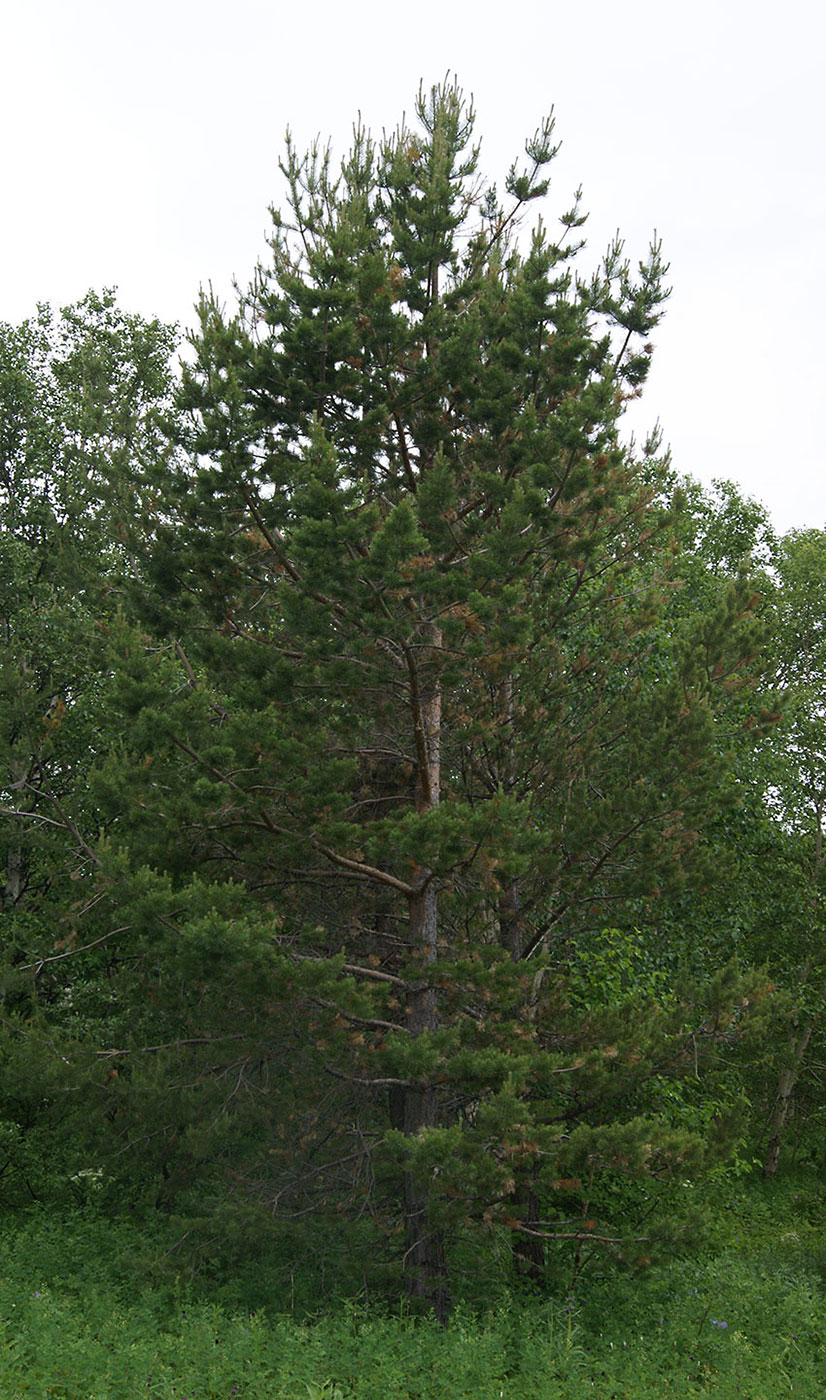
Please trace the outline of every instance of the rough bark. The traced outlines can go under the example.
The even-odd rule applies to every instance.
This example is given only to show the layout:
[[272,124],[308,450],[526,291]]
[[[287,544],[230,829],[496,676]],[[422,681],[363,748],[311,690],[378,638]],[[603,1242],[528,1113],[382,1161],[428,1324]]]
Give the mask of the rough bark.
[[[520,882],[514,878],[502,889],[498,902],[499,944],[514,962],[522,961],[525,951],[525,929]],[[508,676],[501,686],[499,694],[501,743],[499,781],[507,791],[512,791],[515,781],[515,759],[513,746],[514,716],[514,686],[512,677]],[[511,1250],[515,1273],[523,1279],[538,1284],[543,1281],[545,1274],[545,1253],[544,1240],[515,1229],[512,1235]],[[514,1198],[524,1225],[530,1228],[535,1227],[541,1216],[539,1198],[535,1189],[535,1168],[516,1172],[516,1188]]]
[[[404,1263],[405,1288],[410,1297],[430,1305],[439,1319],[444,1320],[449,1309],[449,1295],[444,1237],[430,1222],[428,1212],[428,1185],[410,1171],[404,1173],[403,1194],[406,1240]],[[434,1086],[422,1084],[403,1089],[401,1099],[401,1129],[408,1136],[416,1135],[437,1126],[439,1118],[438,1090]],[[438,926],[438,903],[436,885],[431,880],[410,905],[410,930],[428,963],[435,955]],[[425,982],[409,991],[407,1002],[407,1016],[410,1033],[415,1036],[436,1028],[438,1019],[436,991]]]
[[[439,1319],[445,1320],[450,1306],[444,1237],[429,1221],[427,1184],[408,1171],[404,1174],[403,1193],[406,1242],[403,1271],[406,1289],[410,1297],[430,1305]],[[430,676],[426,674],[409,654],[411,706],[417,759],[416,806],[421,814],[437,806],[440,798],[441,727],[442,703],[435,655],[441,644],[441,633],[433,626],[424,629],[428,645]],[[407,993],[407,1030],[415,1037],[438,1027],[438,997],[426,970],[438,955],[438,884],[431,870],[419,866],[413,880],[414,893],[409,900],[408,938],[421,967],[420,981]],[[394,1106],[397,1125],[410,1137],[437,1126],[439,1119],[438,1089],[426,1083],[403,1089]]]
[[[516,1274],[525,1281],[539,1285],[545,1281],[545,1247],[543,1239],[514,1230],[511,1245],[512,1257]],[[541,1218],[539,1198],[534,1188],[535,1171],[530,1178],[526,1175],[517,1180],[515,1200],[521,1211],[524,1226],[535,1231]]]

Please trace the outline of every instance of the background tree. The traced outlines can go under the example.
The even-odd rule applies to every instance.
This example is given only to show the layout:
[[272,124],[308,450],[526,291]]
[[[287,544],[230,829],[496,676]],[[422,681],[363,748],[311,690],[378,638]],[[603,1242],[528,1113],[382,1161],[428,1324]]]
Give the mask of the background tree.
[[[55,315],[47,307],[18,327],[0,326],[0,689],[0,857],[3,869],[3,1032],[6,1069],[2,1109],[13,1148],[3,1165],[6,1186],[44,1184],[43,1162],[56,1152],[56,1122],[66,1119],[67,1095],[54,1087],[67,1062],[66,1047],[58,1054],[45,1029],[38,1042],[39,1021],[78,1027],[86,1014],[109,1015],[106,996],[88,986],[89,968],[104,967],[116,922],[101,921],[96,880],[100,820],[89,786],[90,770],[116,740],[118,719],[110,710],[100,626],[116,612],[124,578],[134,570],[113,522],[132,504],[116,495],[139,465],[158,461],[168,451],[164,417],[169,410],[171,330],[121,313],[111,294],[90,296]],[[42,1158],[20,1141],[21,1132],[49,1144]]]
[[[814,1043],[821,1015],[820,902],[822,825],[820,600],[822,567],[822,534],[817,531],[794,532],[778,541],[762,508],[741,499],[733,487],[723,483],[714,497],[697,495],[682,529],[690,529],[685,592],[676,596],[677,618],[687,602],[690,617],[703,597],[711,627],[732,578],[747,568],[764,628],[761,650],[765,679],[760,713],[735,689],[731,695],[729,740],[738,754],[723,780],[727,789],[718,817],[702,833],[705,873],[699,883],[652,909],[659,944],[678,965],[708,971],[734,950],[745,966],[766,968],[776,985],[774,1026],[760,1047],[759,1059],[741,1079],[732,1065],[731,1086],[749,1096],[754,1108],[753,1141],[768,1137],[764,1174],[774,1177],[795,1088],[803,1074],[808,1137],[816,1136],[821,1095],[816,1072],[821,1055]],[[763,734],[754,744],[756,721]]]
[[786,914],[774,936],[770,959],[793,994],[794,1003],[769,1118],[769,1130],[764,1172],[770,1178],[776,1175],[785,1128],[797,1082],[806,1065],[812,1043],[823,1020],[823,943],[824,813],[826,809],[826,753],[824,749],[823,681],[826,662],[826,632],[824,628],[824,571],[826,567],[826,539],[821,531],[793,531],[781,540],[777,554],[778,595],[773,657],[776,667],[776,682],[784,702],[784,724],[772,756],[764,795],[770,813],[781,830],[783,843],[791,852],[790,868],[796,876],[797,898],[788,900]]

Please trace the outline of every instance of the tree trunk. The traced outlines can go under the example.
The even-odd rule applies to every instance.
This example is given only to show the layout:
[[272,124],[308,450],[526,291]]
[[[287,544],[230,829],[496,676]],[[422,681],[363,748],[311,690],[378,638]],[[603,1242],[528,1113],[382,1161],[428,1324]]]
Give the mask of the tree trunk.
[[[511,1246],[512,1259],[517,1276],[530,1283],[540,1285],[545,1281],[545,1247],[543,1239],[517,1231],[513,1231]],[[523,1222],[526,1227],[536,1229],[540,1218],[540,1200],[534,1189],[535,1170],[529,1179],[526,1174],[517,1179],[515,1201],[522,1211]]]
[[[411,1171],[404,1173],[403,1192],[406,1244],[403,1268],[406,1291],[410,1297],[430,1305],[440,1320],[445,1320],[449,1309],[449,1294],[443,1233],[431,1225],[428,1215],[428,1187]],[[436,953],[438,926],[438,900],[435,882],[425,875],[424,889],[410,902],[410,939],[423,953],[425,963],[432,962]],[[417,1085],[403,1089],[399,1106],[401,1120],[398,1125],[407,1136],[415,1135],[438,1125],[438,1091],[433,1085]],[[435,1029],[438,1023],[438,1009],[435,989],[427,983],[409,991],[407,1003],[408,1028],[413,1036]]]
[[802,1062],[814,1028],[814,1018],[809,1018],[800,1031],[795,1030],[790,1040],[788,1061],[781,1070],[771,1116],[770,1133],[763,1174],[765,1179],[774,1179],[778,1169],[783,1133],[791,1104],[794,1089],[801,1070]]
[[[445,1320],[450,1306],[444,1236],[429,1220],[427,1184],[408,1171],[404,1174],[403,1193],[406,1245],[403,1267],[405,1287],[409,1296],[430,1305],[441,1322]],[[436,654],[441,645],[441,632],[430,623],[423,629],[430,651],[429,679],[409,652],[410,691],[417,759],[416,803],[418,812],[425,813],[439,804],[440,796],[441,722],[441,695]],[[413,875],[414,894],[409,901],[408,937],[413,954],[418,954],[422,967],[422,980],[407,995],[407,1026],[413,1038],[438,1027],[437,993],[427,970],[438,954],[438,886],[432,871],[422,866]],[[438,1088],[426,1083],[403,1088],[396,1102],[397,1125],[409,1137],[439,1125]]]
[[[519,879],[512,879],[501,891],[498,903],[499,943],[512,960],[517,963],[523,958],[525,946],[525,929]],[[515,717],[513,677],[508,676],[500,688],[499,699],[500,711],[499,718],[502,747],[499,778],[506,791],[512,792],[515,781],[514,734]],[[514,1229],[511,1239],[511,1253],[515,1272],[521,1278],[535,1284],[543,1283],[545,1276],[545,1249],[543,1240]],[[530,1229],[540,1220],[540,1201],[535,1189],[536,1170],[524,1168],[516,1171],[516,1186],[514,1198],[524,1224]]]
[[[521,961],[524,951],[524,924],[522,913],[519,880],[511,880],[499,897],[498,915],[500,944],[513,961]],[[517,1276],[537,1284],[541,1283],[545,1276],[545,1256],[544,1241],[514,1229],[511,1241],[511,1250],[514,1268]],[[520,1211],[523,1222],[530,1229],[540,1220],[540,1203],[535,1188],[535,1169],[517,1169],[514,1200]]]

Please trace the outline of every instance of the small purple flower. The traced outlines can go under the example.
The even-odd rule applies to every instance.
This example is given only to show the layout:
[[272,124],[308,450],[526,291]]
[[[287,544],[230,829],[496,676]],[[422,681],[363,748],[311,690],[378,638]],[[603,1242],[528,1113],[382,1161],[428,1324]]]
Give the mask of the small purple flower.
[[723,1321],[713,1318],[710,1320],[712,1326],[718,1327],[722,1329],[726,1329],[728,1325],[726,1321]]

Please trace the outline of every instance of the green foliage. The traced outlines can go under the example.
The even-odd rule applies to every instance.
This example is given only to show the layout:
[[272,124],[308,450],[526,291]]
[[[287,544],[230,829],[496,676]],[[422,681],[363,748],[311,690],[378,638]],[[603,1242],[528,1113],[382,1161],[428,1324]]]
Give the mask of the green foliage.
[[124,575],[136,572],[122,520],[139,515],[139,502],[129,488],[124,468],[167,456],[173,334],[165,327],[122,314],[111,295],[92,295],[54,316],[46,307],[19,328],[0,326],[0,749],[0,892],[3,914],[0,1113],[5,1123],[1,1178],[3,1201],[82,1194],[89,1136],[96,1138],[94,1092],[102,1076],[89,1053],[89,1041],[108,1036],[115,1017],[105,974],[114,940],[124,933],[123,923],[101,904],[97,847],[104,821],[90,789],[90,771],[115,741],[119,727],[101,633],[118,609]]
[[812,1174],[798,1174],[770,1192],[758,1182],[717,1185],[706,1203],[713,1241],[702,1254],[657,1268],[643,1261],[622,1273],[582,1274],[576,1293],[558,1303],[495,1290],[475,1310],[460,1304],[446,1327],[365,1300],[331,1307],[304,1318],[275,1308],[250,1312],[242,1302],[231,1312],[179,1281],[170,1292],[141,1285],[141,1252],[168,1248],[162,1235],[139,1234],[133,1224],[100,1220],[89,1210],[64,1220],[39,1213],[5,1231],[0,1252],[0,1386],[9,1397],[39,1394],[130,1400],[137,1395],[297,1400],[310,1396],[349,1400],[484,1400],[506,1395],[516,1400],[572,1400],[595,1395],[603,1400],[727,1400],[790,1393],[802,1400],[816,1400],[822,1392],[824,1263],[822,1191]]

